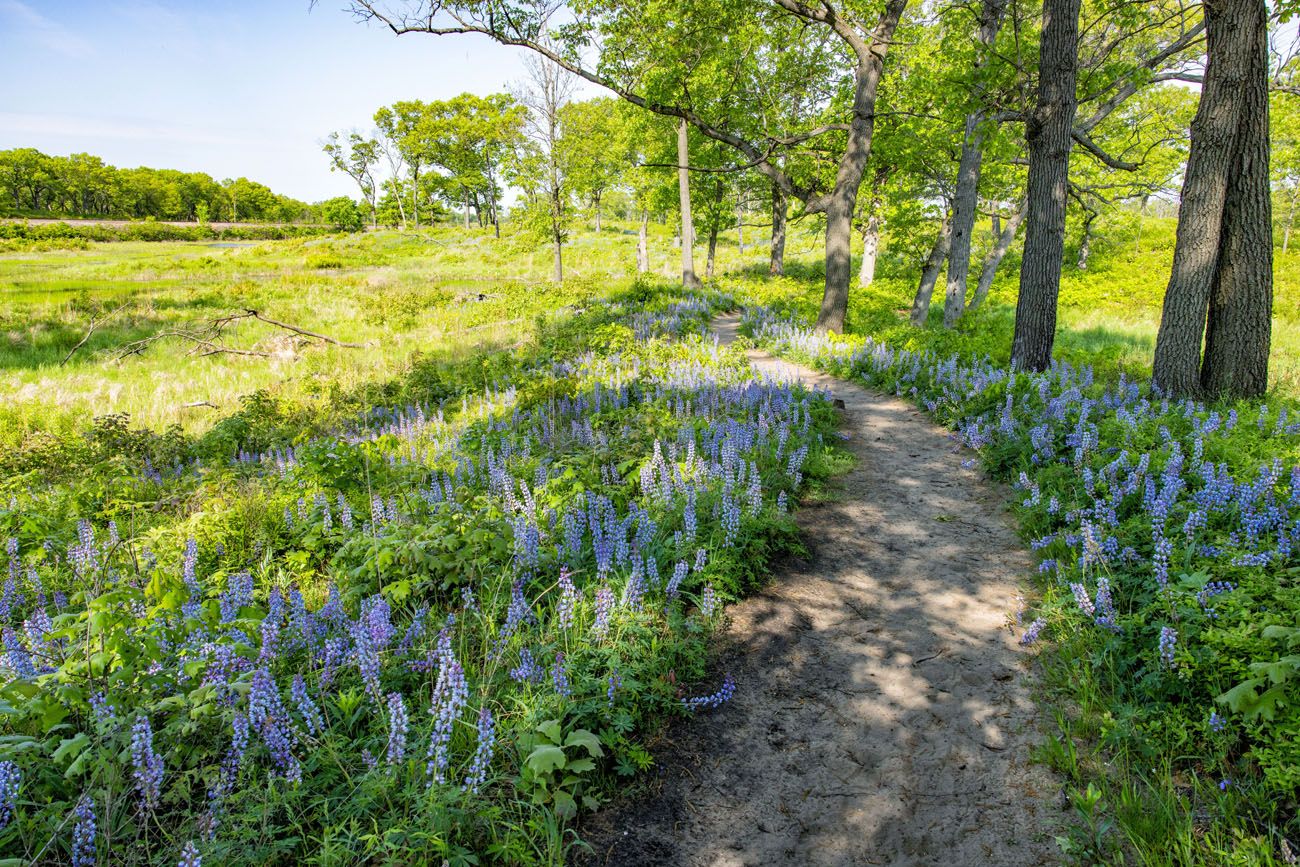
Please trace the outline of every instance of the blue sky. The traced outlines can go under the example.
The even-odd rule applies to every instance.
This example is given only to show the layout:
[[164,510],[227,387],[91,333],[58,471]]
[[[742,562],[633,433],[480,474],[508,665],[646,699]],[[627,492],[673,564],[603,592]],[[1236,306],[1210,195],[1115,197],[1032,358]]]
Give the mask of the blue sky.
[[308,0],[186,0],[160,3],[125,0],[0,0],[0,139],[0,149],[29,145],[51,154],[90,152],[117,166],[143,165],[206,172],[217,178],[247,176],[285,194],[310,201],[354,192],[347,177],[329,171],[319,143],[331,129],[368,128],[375,108],[402,99],[439,99],[465,92],[498,92],[523,78],[522,54],[479,37],[396,36],[378,26],[359,23],[342,8],[345,0],[321,0],[311,9]]

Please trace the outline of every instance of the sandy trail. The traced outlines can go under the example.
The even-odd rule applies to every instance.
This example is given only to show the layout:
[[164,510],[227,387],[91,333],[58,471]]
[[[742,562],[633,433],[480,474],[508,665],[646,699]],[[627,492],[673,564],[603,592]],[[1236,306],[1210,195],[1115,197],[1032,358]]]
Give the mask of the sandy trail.
[[[1017,865],[1056,863],[1058,850],[1052,841],[1058,786],[1047,771],[1028,763],[1036,722],[1021,655],[1005,624],[1020,581],[1033,567],[1004,510],[1004,491],[961,464],[965,455],[943,430],[901,401],[751,350],[751,363],[761,372],[826,386],[844,403],[843,428],[858,464],[837,480],[838,501],[804,507],[797,515],[812,557],[780,563],[767,590],[732,607],[720,665],[738,681],[734,699],[721,709],[673,728],[670,742],[655,750],[660,768],[649,793],[596,814],[583,829],[595,864],[626,865]],[[717,318],[714,326],[724,344],[735,340],[738,315]]]

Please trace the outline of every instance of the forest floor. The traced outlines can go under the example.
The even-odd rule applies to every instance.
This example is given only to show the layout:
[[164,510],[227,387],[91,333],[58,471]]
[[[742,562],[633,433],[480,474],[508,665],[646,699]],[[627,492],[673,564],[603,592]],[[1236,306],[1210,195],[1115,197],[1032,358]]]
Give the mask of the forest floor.
[[[963,464],[964,454],[945,431],[901,401],[751,350],[750,360],[760,373],[827,387],[844,404],[842,436],[856,460],[830,501],[806,505],[797,515],[810,558],[781,562],[766,590],[732,607],[719,665],[738,682],[734,699],[720,710],[673,727],[656,755],[660,769],[644,791],[589,818],[582,836],[592,845],[590,863],[605,865],[681,865],[1044,864],[1058,861],[1059,783],[1029,756],[1039,736],[1026,659],[1006,627],[1032,560],[1018,539],[1005,508],[1006,492]],[[735,340],[739,316],[714,320],[723,343]]]

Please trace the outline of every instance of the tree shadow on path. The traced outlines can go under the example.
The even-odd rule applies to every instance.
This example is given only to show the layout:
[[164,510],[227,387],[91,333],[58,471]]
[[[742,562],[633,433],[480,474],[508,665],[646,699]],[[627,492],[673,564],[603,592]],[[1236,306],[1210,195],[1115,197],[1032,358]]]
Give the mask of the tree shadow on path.
[[[797,516],[811,555],[779,565],[767,590],[732,607],[720,663],[738,682],[734,700],[716,712],[674,726],[656,755],[660,764],[646,794],[603,811],[587,821],[583,835],[593,847],[587,863],[606,865],[693,865],[1044,864],[1059,861],[1053,839],[1058,786],[1046,770],[1028,763],[1037,735],[1024,662],[1006,622],[1021,580],[1033,567],[1005,511],[1004,492],[961,463],[967,455],[946,432],[901,401],[755,353],[750,356],[759,372],[829,387],[846,404],[842,428],[858,464],[838,481],[843,494],[837,501],[803,508]],[[724,343],[734,339],[737,317],[724,317],[714,323]]]

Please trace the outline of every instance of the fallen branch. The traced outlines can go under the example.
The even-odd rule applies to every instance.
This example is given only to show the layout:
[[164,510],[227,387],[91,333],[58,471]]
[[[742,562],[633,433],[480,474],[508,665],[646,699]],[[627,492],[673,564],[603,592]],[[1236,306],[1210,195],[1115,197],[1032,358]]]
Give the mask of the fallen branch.
[[268,317],[253,309],[246,309],[242,312],[233,313],[213,319],[194,330],[170,330],[161,332],[128,344],[119,350],[115,360],[122,360],[128,356],[141,354],[156,342],[169,338],[175,338],[192,343],[190,354],[198,353],[200,357],[221,354],[228,354],[252,357],[271,358],[273,353],[249,349],[239,349],[227,346],[221,341],[227,328],[240,321],[252,319],[295,334],[344,348],[364,348],[364,344],[345,342],[332,337]]
[[113,318],[125,308],[128,304],[124,303],[106,315],[97,320],[92,321],[86,333],[76,345],[74,345],[60,363],[60,367],[65,366],[75,353],[84,346],[99,327],[105,324]]

